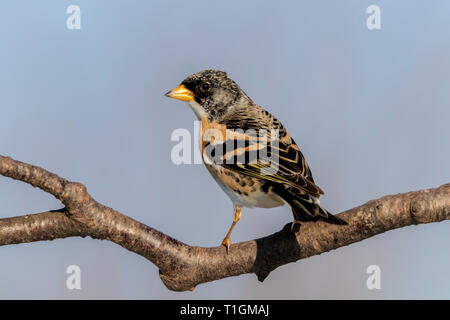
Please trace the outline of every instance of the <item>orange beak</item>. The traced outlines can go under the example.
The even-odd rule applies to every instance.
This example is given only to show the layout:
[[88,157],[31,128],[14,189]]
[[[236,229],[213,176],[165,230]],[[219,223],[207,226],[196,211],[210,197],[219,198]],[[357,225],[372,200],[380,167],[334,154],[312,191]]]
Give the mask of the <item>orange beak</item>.
[[183,101],[190,101],[194,100],[194,94],[188,89],[183,85],[180,85],[180,86],[166,93],[165,96]]

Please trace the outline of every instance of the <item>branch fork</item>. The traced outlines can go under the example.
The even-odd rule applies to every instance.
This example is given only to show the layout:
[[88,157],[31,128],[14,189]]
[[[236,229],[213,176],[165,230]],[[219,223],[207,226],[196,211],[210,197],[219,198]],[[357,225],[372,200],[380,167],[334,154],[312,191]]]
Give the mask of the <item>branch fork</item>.
[[320,221],[313,223],[305,223],[291,231],[291,223],[286,224],[281,230],[271,235],[259,239],[232,244],[228,254],[225,247],[202,247],[190,246],[99,203],[91,197],[83,184],[69,181],[41,168],[0,155],[0,175],[24,182],[41,189],[59,199],[65,205],[63,209],[9,218],[0,218],[0,245],[6,245],[79,236],[111,241],[146,258],[159,268],[159,276],[168,289],[176,291],[192,290],[199,284],[241,274],[254,273],[261,282],[277,267],[363,240],[387,231],[411,225],[435,222],[450,219],[450,184],[445,184],[437,188],[386,196],[340,213],[339,217],[347,221],[348,226],[332,225]]

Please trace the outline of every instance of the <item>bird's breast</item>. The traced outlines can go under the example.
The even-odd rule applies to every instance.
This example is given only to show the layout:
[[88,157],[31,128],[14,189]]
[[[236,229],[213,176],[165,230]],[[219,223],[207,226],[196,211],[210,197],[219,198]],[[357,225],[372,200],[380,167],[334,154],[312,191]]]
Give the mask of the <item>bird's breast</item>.
[[239,205],[245,207],[254,207],[271,208],[284,205],[286,203],[270,190],[266,192],[262,188],[265,182],[260,179],[244,175],[223,167],[211,161],[206,154],[205,147],[208,144],[219,144],[224,142],[227,138],[236,139],[245,139],[245,137],[239,137],[240,133],[229,132],[224,125],[216,122],[210,122],[207,118],[203,116],[199,136],[200,148],[204,163],[210,173],[219,185],[230,198],[235,205]]

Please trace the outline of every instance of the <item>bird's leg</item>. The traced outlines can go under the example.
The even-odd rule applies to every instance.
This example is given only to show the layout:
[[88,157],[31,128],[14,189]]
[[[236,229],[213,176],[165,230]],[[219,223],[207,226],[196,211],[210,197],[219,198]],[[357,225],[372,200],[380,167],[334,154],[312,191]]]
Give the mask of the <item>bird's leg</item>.
[[297,224],[301,226],[301,221],[297,220],[294,220],[291,225],[291,231],[293,231],[295,225]]
[[227,253],[228,253],[231,244],[230,237],[231,233],[233,229],[236,224],[241,218],[241,207],[239,206],[234,206],[234,217],[233,222],[226,236],[222,242],[222,245],[226,247]]

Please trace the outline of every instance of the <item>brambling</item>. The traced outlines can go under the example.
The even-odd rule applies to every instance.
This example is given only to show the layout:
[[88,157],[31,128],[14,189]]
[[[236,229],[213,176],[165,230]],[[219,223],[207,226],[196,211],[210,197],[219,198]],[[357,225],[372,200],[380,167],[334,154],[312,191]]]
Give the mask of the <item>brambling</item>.
[[291,207],[294,218],[292,226],[305,222],[321,220],[333,224],[346,225],[345,221],[331,214],[321,206],[318,198],[323,192],[315,183],[308,165],[299,148],[280,121],[253,101],[225,72],[216,70],[205,70],[189,76],[176,88],[168,92],[166,96],[187,102],[201,122],[200,143],[202,157],[206,167],[216,181],[231,199],[234,206],[234,218],[231,226],[222,243],[228,251],[231,243],[230,238],[231,233],[236,224],[241,219],[241,207],[253,207],[272,208],[287,204]]

